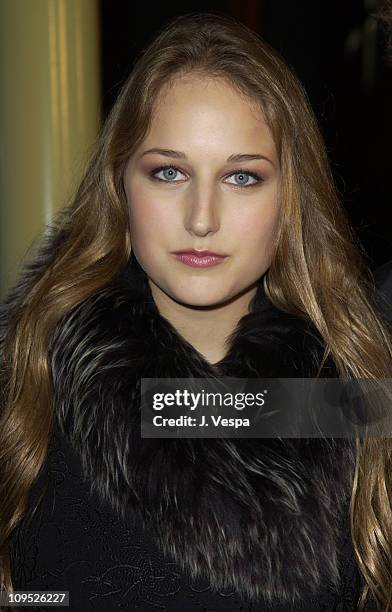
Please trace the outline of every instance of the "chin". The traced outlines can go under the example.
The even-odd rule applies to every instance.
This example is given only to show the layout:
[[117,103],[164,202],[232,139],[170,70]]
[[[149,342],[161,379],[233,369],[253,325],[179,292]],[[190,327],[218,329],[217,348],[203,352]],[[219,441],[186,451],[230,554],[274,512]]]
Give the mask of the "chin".
[[187,306],[194,307],[208,307],[219,306],[230,300],[231,296],[227,294],[214,290],[210,291],[202,291],[198,290],[192,291],[187,290],[183,292],[177,292],[171,295],[175,300]]

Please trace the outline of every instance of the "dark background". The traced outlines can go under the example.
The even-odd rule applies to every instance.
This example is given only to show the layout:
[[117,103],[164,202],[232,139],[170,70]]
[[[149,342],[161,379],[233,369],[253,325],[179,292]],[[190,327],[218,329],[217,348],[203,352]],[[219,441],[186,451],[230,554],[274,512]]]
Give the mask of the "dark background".
[[375,17],[379,8],[378,0],[300,0],[255,0],[202,2],[136,3],[130,0],[101,0],[102,81],[104,117],[108,113],[121,86],[128,74],[137,55],[152,39],[161,27],[174,16],[197,11],[228,13],[257,32],[278,50],[295,71],[303,83],[320,124],[326,143],[337,187],[346,210],[373,268],[392,258],[391,215],[392,197],[390,148],[392,141],[392,118],[387,111],[392,108],[392,66],[386,57],[384,31]]

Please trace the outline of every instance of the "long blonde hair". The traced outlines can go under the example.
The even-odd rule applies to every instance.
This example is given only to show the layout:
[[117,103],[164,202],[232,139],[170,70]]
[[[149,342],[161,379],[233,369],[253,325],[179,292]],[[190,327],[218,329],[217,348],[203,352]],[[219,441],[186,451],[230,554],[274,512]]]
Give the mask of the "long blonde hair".
[[[379,316],[374,299],[374,285],[362,251],[340,205],[334,186],[324,145],[305,93],[294,74],[273,50],[253,32],[229,17],[211,14],[190,14],[173,19],[142,54],[125,84],[103,129],[88,169],[72,203],[54,218],[49,231],[40,242],[34,265],[28,263],[18,285],[5,301],[2,324],[2,382],[0,442],[0,562],[2,588],[12,591],[9,538],[27,512],[29,492],[46,458],[53,417],[53,393],[48,357],[48,346],[56,323],[74,307],[106,285],[125,267],[131,254],[129,215],[122,179],[127,160],[148,131],[155,102],[163,86],[190,72],[223,78],[239,91],[259,103],[273,135],[281,163],[283,204],[274,259],[264,279],[266,293],[277,308],[310,318],[325,340],[325,358],[331,353],[341,377],[388,378],[392,372],[392,346],[391,331]],[[392,610],[391,535],[391,440],[385,438],[357,441],[356,467],[350,510],[352,538],[358,566],[365,582],[359,609],[363,607],[367,595],[372,594],[383,610]]]

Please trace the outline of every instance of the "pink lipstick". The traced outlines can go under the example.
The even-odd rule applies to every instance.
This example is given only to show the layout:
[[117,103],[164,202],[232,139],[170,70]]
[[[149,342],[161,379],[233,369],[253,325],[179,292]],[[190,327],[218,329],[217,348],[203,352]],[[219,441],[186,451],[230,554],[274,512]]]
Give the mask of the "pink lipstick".
[[222,263],[226,259],[227,255],[215,253],[211,251],[184,250],[182,251],[178,251],[174,253],[175,257],[180,261],[189,266],[194,267],[201,268],[213,266]]

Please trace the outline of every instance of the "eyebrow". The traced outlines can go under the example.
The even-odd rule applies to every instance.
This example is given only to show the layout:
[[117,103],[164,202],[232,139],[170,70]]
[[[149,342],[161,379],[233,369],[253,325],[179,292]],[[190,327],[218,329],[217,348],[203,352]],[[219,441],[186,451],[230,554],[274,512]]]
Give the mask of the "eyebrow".
[[[255,153],[256,154],[246,154],[241,153],[237,154],[233,154],[227,158],[227,162],[239,162],[260,159],[266,160],[274,166],[275,164],[269,158],[264,155]],[[152,148],[143,152],[143,154],[139,157],[142,157],[150,153],[155,153],[169,157],[180,159],[186,159],[186,156],[184,152],[168,149],[156,148]]]

